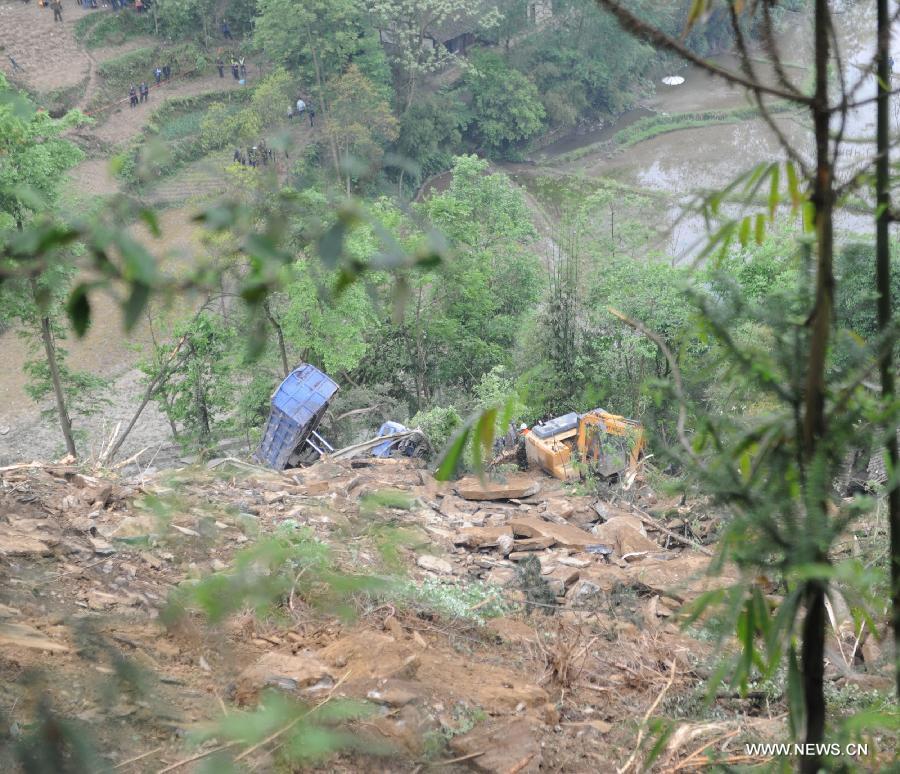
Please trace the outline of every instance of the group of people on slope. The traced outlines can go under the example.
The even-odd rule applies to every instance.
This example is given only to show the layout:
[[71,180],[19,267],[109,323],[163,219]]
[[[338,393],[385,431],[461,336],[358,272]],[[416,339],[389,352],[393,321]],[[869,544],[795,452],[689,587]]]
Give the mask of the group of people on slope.
[[[128,94],[130,106],[132,109],[142,103],[149,102],[150,88],[146,81],[137,85],[133,84],[130,86]],[[158,65],[154,68],[153,73],[157,86],[159,86],[163,80],[168,81],[171,76],[171,66],[167,63],[161,67]]]
[[136,107],[139,103],[143,103],[149,101],[149,87],[146,82],[142,82],[136,87],[132,84],[129,90],[129,95],[130,107],[132,108]]
[[311,128],[315,125],[315,117],[316,113],[312,104],[306,102],[301,97],[297,99],[296,104],[289,107],[287,114],[288,119],[292,120],[295,116],[300,117],[304,112],[308,116]]
[[246,166],[256,167],[261,165],[266,167],[271,160],[274,163],[275,158],[274,151],[268,147],[264,139],[261,139],[257,145],[248,148],[245,155],[239,147],[235,149],[233,157],[233,162]]
[[[234,80],[243,83],[246,79],[247,69],[244,56],[236,57],[233,53],[230,58],[230,68]],[[220,54],[216,60],[216,66],[220,78],[224,78],[225,62]]]

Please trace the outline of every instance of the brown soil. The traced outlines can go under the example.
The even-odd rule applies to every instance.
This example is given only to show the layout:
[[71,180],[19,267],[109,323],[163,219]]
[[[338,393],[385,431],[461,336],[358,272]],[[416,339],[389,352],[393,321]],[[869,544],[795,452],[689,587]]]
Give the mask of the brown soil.
[[[52,10],[48,7],[42,8],[35,2],[24,3],[11,0],[0,3],[0,40],[3,44],[3,70],[15,81],[34,91],[44,92],[76,85],[88,75],[91,65],[89,56],[75,41],[73,33],[75,22],[84,12],[79,6],[65,3],[63,10],[63,23],[54,22]],[[23,71],[14,73],[8,55],[16,61]]]
[[[542,490],[518,503],[465,501],[412,462],[319,463],[301,472],[276,473],[240,463],[123,480],[87,476],[64,466],[17,467],[0,471],[0,667],[0,706],[7,708],[7,732],[19,739],[35,719],[40,694],[59,712],[80,719],[109,765],[147,754],[135,771],[156,771],[197,753],[183,737],[257,705],[267,687],[311,704],[356,698],[370,706],[365,718],[346,726],[366,750],[386,753],[338,753],[326,766],[331,771],[419,771],[422,766],[464,757],[444,770],[583,772],[623,764],[634,752],[639,721],[662,693],[671,708],[692,700],[707,672],[712,646],[683,635],[674,622],[678,601],[699,594],[708,559],[692,550],[656,545],[655,555],[629,562],[614,554],[612,564],[582,549],[540,548],[535,554],[561,594],[549,609],[526,614],[515,565],[495,549],[456,545],[523,517],[552,531],[563,517],[570,531],[590,528],[591,498],[571,496],[557,482],[537,475]],[[352,598],[353,619],[337,618],[315,604],[317,584],[283,595],[261,619],[244,606],[214,627],[195,610],[163,626],[159,618],[173,590],[189,579],[224,572],[237,552],[268,536],[286,522],[307,528],[329,548],[341,573],[385,576],[397,571],[378,557],[377,538],[388,526],[403,529],[407,539],[398,550],[402,573],[436,597],[393,593]],[[785,733],[779,706],[760,707],[726,697],[716,704],[716,722],[681,723],[659,760],[672,766],[707,744],[725,756],[742,751],[744,740],[776,739]],[[437,601],[477,582],[507,609],[501,616],[475,602],[452,614]],[[277,768],[286,734],[252,750],[244,762],[264,772]],[[386,488],[412,496],[412,508],[378,506],[367,496]],[[610,521],[646,541],[619,504],[604,503]],[[143,689],[112,683],[124,663],[143,673]],[[199,750],[200,755],[229,742],[219,731]],[[249,740],[226,748],[231,758],[252,746]],[[637,501],[649,508],[655,500],[644,488]],[[675,505],[656,502],[657,511],[671,511]]]
[[[63,715],[79,719],[109,766],[144,756],[135,771],[157,771],[198,754],[183,770],[196,771],[208,755],[238,756],[255,771],[280,770],[283,751],[294,740],[285,726],[261,745],[214,730],[222,720],[268,703],[266,689],[311,707],[353,699],[369,707],[362,719],[342,725],[356,739],[355,752],[335,753],[324,767],[333,772],[416,771],[444,760],[448,771],[504,772],[641,770],[654,735],[641,721],[650,713],[679,717],[652,770],[702,769],[706,752],[743,763],[744,741],[781,741],[786,733],[782,702],[774,695],[741,699],[725,691],[705,712],[697,702],[720,648],[685,635],[677,625],[678,609],[714,583],[734,582],[733,570],[717,581],[704,577],[710,560],[698,551],[672,542],[658,527],[694,524],[693,540],[716,529],[703,504],[658,500],[640,479],[625,498],[597,502],[539,474],[530,476],[540,491],[521,500],[466,500],[411,461],[362,459],[279,473],[234,461],[124,480],[86,475],[66,466],[15,466],[0,471],[0,706],[7,708],[4,732],[20,740],[37,717],[39,697]],[[179,618],[164,613],[174,590],[214,574],[227,579],[236,554],[278,532],[284,537],[301,527],[328,549],[342,577],[407,578],[395,590],[346,597],[351,617],[331,614],[341,600],[322,595],[324,580],[308,565],[264,613],[254,616],[248,603],[212,626],[192,603]],[[875,666],[876,642],[862,644],[869,667],[828,669],[835,683],[891,690],[887,670]],[[580,533],[617,545],[608,563],[590,551],[535,539],[535,530],[576,544]],[[537,558],[540,573],[554,591],[537,603],[517,567],[529,555]],[[390,528],[405,534],[394,558],[380,558],[378,543]],[[389,489],[412,498],[405,508],[382,506],[372,495]],[[497,545],[500,533],[518,536],[508,559]],[[203,730],[211,737],[198,751],[184,736]],[[482,602],[458,602],[464,589],[481,589]],[[140,672],[142,688],[112,677]],[[644,509],[669,518],[636,518]],[[409,581],[429,592],[411,595]],[[0,765],[13,771],[9,756]]]

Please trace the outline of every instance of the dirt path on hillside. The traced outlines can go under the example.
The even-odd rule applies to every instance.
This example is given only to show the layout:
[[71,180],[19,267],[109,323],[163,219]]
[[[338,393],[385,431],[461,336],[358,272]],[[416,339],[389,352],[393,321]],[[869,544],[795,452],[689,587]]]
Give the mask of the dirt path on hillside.
[[[183,78],[161,83],[158,87],[153,81],[152,74],[147,73],[147,82],[150,86],[150,98],[148,102],[131,109],[126,94],[95,114],[97,124],[92,134],[102,141],[116,146],[137,136],[146,125],[153,110],[165,100],[169,98],[195,96],[214,92],[236,90],[246,88],[232,78],[219,78],[217,74],[206,75],[196,78]],[[253,81],[248,72],[248,83]]]

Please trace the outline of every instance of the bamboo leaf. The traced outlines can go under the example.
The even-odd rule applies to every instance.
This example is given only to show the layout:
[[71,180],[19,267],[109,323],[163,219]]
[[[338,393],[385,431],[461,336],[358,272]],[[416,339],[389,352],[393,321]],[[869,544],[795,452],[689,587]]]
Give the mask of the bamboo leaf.
[[780,202],[780,196],[779,192],[780,178],[778,165],[774,165],[771,171],[770,178],[770,190],[768,200],[769,216],[770,220],[774,220],[775,213]]
[[803,217],[803,227],[805,232],[810,233],[814,231],[815,227],[815,219],[816,215],[815,210],[815,206],[812,202],[808,201],[804,203],[802,211]]
[[435,474],[435,479],[439,481],[449,481],[455,473],[462,459],[463,452],[471,432],[471,425],[467,425],[460,430],[454,438],[443,454],[439,462],[438,468]]
[[142,282],[134,282],[131,287],[131,291],[128,298],[123,304],[123,309],[124,327],[126,332],[131,331],[139,318],[147,303],[150,297],[150,287]]
[[742,219],[738,236],[741,247],[745,247],[749,244],[750,236],[751,220],[749,216],[747,216]]
[[72,291],[66,305],[66,311],[76,334],[80,339],[86,332],[90,323],[90,305],[87,292],[87,286],[83,283],[76,286]]
[[685,26],[684,35],[688,33],[697,21],[699,21],[706,12],[707,0],[692,0],[692,3],[688,13]]
[[765,216],[761,213],[756,215],[755,224],[755,241],[759,246],[763,243],[765,235]]
[[788,161],[785,166],[788,183],[788,189],[793,208],[795,209],[801,204],[801,197],[796,170],[793,162]]
[[788,716],[791,735],[796,738],[803,725],[803,720],[805,716],[805,707],[801,673],[798,665],[796,649],[793,642],[790,647],[788,658],[787,695],[788,703]]

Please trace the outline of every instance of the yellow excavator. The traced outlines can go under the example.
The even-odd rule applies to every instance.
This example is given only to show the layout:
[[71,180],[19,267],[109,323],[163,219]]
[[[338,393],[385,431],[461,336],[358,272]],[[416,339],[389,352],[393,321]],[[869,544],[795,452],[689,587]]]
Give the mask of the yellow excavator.
[[562,480],[578,479],[588,472],[607,479],[611,479],[636,468],[645,451],[646,441],[642,423],[598,409],[581,414],[574,412],[540,423],[523,432],[528,463],[541,468],[550,475]]

